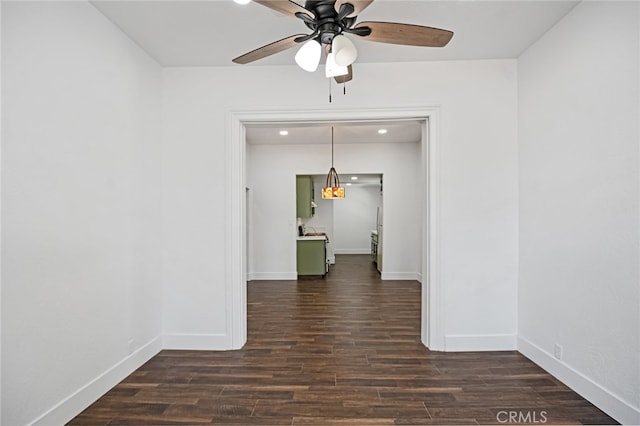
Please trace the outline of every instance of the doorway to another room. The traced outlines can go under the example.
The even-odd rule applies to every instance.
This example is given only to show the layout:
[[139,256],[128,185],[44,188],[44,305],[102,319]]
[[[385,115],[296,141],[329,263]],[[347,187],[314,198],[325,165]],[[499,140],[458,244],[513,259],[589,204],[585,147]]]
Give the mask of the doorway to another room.
[[[412,235],[417,239],[418,278],[421,283],[422,302],[421,341],[431,349],[442,349],[444,340],[441,331],[440,292],[436,278],[438,273],[437,226],[438,182],[438,157],[436,151],[438,108],[400,108],[391,110],[341,111],[260,112],[236,112],[230,114],[230,135],[227,146],[227,158],[229,166],[228,210],[229,214],[229,231],[227,235],[228,259],[227,279],[228,333],[232,347],[237,348],[242,346],[246,340],[246,283],[245,264],[247,257],[256,260],[256,254],[247,256],[245,252],[247,242],[244,197],[237,197],[236,187],[241,186],[243,190],[247,182],[247,172],[255,169],[251,163],[254,153],[247,149],[247,129],[256,125],[277,126],[282,123],[306,123],[369,122],[415,120],[420,122],[421,136],[411,161],[416,161],[419,172],[414,182],[405,182],[399,184],[415,188],[417,208],[409,209],[415,216],[418,222],[410,224],[402,219],[390,221],[387,216],[384,221],[411,226]],[[302,164],[296,174],[305,173],[319,175],[326,173],[327,165],[314,160],[314,165]],[[286,179],[279,175],[277,164],[271,164],[272,176],[271,183],[275,193],[282,189]],[[295,262],[295,249],[283,250],[274,247],[272,252]],[[327,157],[326,146],[316,146],[315,159]],[[269,223],[252,222],[252,230],[271,228]],[[294,217],[287,224],[294,236],[297,228]],[[258,191],[252,186],[254,207],[258,199]],[[284,211],[296,201],[282,203]],[[388,201],[385,180],[385,204],[393,203],[393,199]],[[297,152],[295,148],[287,150],[287,155]],[[343,146],[345,150],[354,150],[353,146]],[[385,210],[385,217],[392,212]],[[336,168],[341,170],[341,165],[337,163]]]
[[[326,260],[328,273],[336,262],[336,255],[367,255],[378,271],[382,272],[382,245],[379,241],[382,228],[381,214],[383,205],[382,174],[372,173],[343,173],[339,177],[341,187],[345,189],[345,197],[340,199],[325,199],[321,196],[322,188],[327,186],[326,175],[296,175],[296,213],[298,228],[298,241],[308,236],[324,236],[326,240]],[[298,277],[302,273],[298,269]]]

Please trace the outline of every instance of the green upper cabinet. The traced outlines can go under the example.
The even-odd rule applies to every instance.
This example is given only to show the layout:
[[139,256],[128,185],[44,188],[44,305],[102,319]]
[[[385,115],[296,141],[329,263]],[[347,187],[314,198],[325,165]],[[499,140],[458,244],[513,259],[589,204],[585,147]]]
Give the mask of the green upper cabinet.
[[303,218],[309,218],[313,216],[314,210],[312,206],[314,199],[314,195],[313,180],[312,176],[306,175],[298,175],[296,178],[296,217]]

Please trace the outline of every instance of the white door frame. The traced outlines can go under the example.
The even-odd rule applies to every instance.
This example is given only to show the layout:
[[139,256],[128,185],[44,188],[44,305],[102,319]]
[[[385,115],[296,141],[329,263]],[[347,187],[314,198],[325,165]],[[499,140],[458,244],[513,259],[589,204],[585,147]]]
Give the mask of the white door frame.
[[226,179],[225,191],[226,195],[226,273],[225,277],[226,311],[226,330],[229,348],[238,349],[244,345],[247,337],[246,254],[246,201],[245,197],[246,179],[246,139],[245,124],[267,124],[275,122],[317,122],[382,121],[406,119],[423,120],[421,148],[421,187],[423,191],[421,223],[422,233],[421,256],[422,294],[421,335],[423,343],[432,350],[444,350],[444,312],[442,308],[443,292],[440,281],[439,208],[439,176],[440,172],[439,145],[439,107],[400,107],[383,109],[309,110],[277,111],[233,110],[227,112],[227,130],[225,139]]

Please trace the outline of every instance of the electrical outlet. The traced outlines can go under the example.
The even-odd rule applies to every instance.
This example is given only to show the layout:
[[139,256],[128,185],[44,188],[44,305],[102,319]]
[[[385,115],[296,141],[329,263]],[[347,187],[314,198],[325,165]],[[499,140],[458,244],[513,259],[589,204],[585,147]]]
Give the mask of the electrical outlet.
[[556,359],[561,360],[562,360],[563,354],[563,348],[561,345],[557,344],[555,344],[554,347],[554,355]]

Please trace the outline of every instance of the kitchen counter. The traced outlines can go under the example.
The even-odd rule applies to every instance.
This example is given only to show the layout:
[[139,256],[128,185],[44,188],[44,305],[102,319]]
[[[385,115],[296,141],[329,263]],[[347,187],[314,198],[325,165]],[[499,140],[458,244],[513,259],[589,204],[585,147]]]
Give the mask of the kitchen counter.
[[314,236],[298,236],[297,239],[298,241],[311,240],[325,240],[327,239],[326,235],[320,235],[322,236],[316,235],[312,235]]

